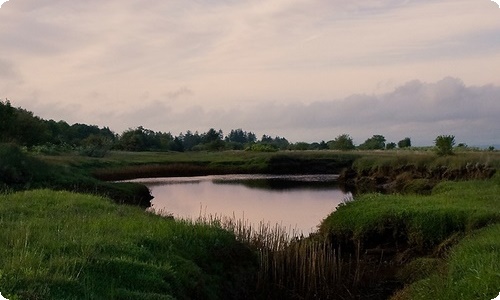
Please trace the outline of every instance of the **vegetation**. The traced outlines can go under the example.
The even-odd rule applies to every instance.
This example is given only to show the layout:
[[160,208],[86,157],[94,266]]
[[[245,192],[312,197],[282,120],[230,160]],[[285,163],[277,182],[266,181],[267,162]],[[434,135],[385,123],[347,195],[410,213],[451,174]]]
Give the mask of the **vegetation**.
[[385,149],[385,144],[386,140],[384,136],[382,135],[373,135],[373,136],[360,145],[359,144],[359,149],[366,150],[381,150]]
[[353,201],[341,206],[322,222],[320,232],[345,251],[350,248],[361,254],[360,264],[367,266],[374,255],[379,257],[378,262],[386,260],[386,265],[375,265],[382,272],[377,275],[387,281],[395,280],[394,277],[381,276],[385,266],[397,267],[400,271],[398,280],[407,284],[406,288],[394,296],[394,299],[491,299],[497,295],[500,281],[494,270],[498,270],[498,251],[500,244],[498,237],[500,218],[500,205],[498,196],[500,192],[500,175],[486,181],[442,182],[435,187],[430,196],[365,194],[358,197]]
[[[224,137],[223,132],[212,128],[201,134],[188,131],[177,136],[140,127],[116,134],[107,128],[43,120],[25,110],[0,100],[0,239],[6,242],[0,248],[0,286],[9,299],[65,299],[82,298],[139,299],[298,298],[387,298],[397,289],[394,299],[447,299],[494,298],[500,285],[498,274],[500,175],[495,173],[500,167],[499,153],[490,147],[489,151],[476,151],[464,144],[455,147],[455,136],[437,136],[434,148],[415,148],[408,137],[396,143],[387,142],[383,135],[374,135],[356,148],[348,134],[341,135],[329,142],[311,143],[290,143],[286,138],[264,135],[258,141],[254,133],[236,129]],[[236,220],[202,219],[196,222],[176,221],[147,213],[136,207],[118,206],[101,197],[106,196],[120,203],[148,206],[150,198],[149,189],[139,184],[100,181],[145,177],[198,175],[228,173],[340,173],[344,183],[354,182],[360,192],[355,201],[347,201],[323,221],[318,233],[306,238],[288,235],[283,229],[265,224],[256,229]],[[397,191],[390,195],[374,194],[374,190]],[[95,195],[81,195],[73,192],[84,192]]]
[[149,213],[134,207],[112,204],[107,199],[94,196],[44,190],[36,190],[0,196],[0,239],[2,243],[0,250],[0,284],[3,295],[10,299],[219,299],[247,299],[255,284],[257,261],[256,254],[246,246],[236,241],[234,235],[220,228],[184,221],[176,221]]
[[330,149],[339,150],[351,150],[355,149],[355,144],[354,146],[353,140],[351,136],[347,134],[343,134],[338,136],[332,141],[329,144]]
[[[500,268],[500,259],[499,252],[500,242],[497,240],[500,235],[500,224],[495,224],[472,233],[461,241],[454,247],[450,251],[444,264],[440,263],[440,259],[432,259],[428,260],[433,264],[422,274],[421,272],[421,278],[410,278],[409,285],[404,289],[398,292],[392,299],[493,299],[498,296],[500,283],[498,272]],[[409,270],[404,270],[408,273]]]
[[404,139],[399,141],[397,145],[400,148],[407,148],[411,147],[411,139],[408,137],[404,138]]
[[107,196],[120,203],[125,203],[149,207],[151,198],[149,191],[145,186],[134,183],[119,183],[103,182],[91,176],[85,168],[73,165],[76,161],[70,160],[75,156],[68,156],[69,161],[62,163],[55,163],[49,160],[45,161],[24,151],[19,147],[13,144],[0,144],[0,193],[4,192],[43,188],[50,188],[56,190],[65,190],[100,194]]
[[[241,129],[232,129],[225,137],[222,131],[211,128],[205,133],[193,132],[189,130],[176,136],[169,132],[155,131],[140,126],[136,128],[130,128],[119,135],[106,127],[100,128],[94,125],[78,124],[70,125],[64,121],[44,120],[36,116],[31,112],[21,108],[16,108],[7,100],[0,102],[0,143],[14,143],[20,146],[25,146],[31,151],[49,155],[55,155],[75,151],[83,156],[98,157],[104,157],[111,150],[143,152],[141,151],[166,152],[244,150],[262,152],[272,152],[280,150],[324,150],[328,149],[345,151],[357,149],[362,150],[370,150],[399,149],[412,149],[411,139],[407,137],[397,143],[387,141],[383,135],[374,135],[358,146],[354,145],[352,137],[347,134],[341,134],[332,140],[308,143],[304,142],[290,143],[286,138],[277,136],[273,137],[264,134],[259,141],[254,133],[245,131]],[[450,147],[445,139],[454,136],[441,136],[436,139],[436,148],[441,156],[452,153],[454,142]],[[458,150],[472,150],[462,142]],[[493,145],[489,147],[490,151],[494,151]]]
[[435,142],[436,150],[437,154],[441,156],[448,155],[452,155],[453,153],[453,147],[455,144],[455,137],[452,135],[441,135],[437,137],[436,136]]

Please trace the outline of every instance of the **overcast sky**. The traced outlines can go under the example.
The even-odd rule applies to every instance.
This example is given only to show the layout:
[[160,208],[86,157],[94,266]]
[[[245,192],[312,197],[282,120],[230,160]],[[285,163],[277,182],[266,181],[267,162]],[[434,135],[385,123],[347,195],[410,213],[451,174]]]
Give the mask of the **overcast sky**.
[[29,110],[43,118],[107,126],[118,133],[139,126],[176,135],[187,130],[204,132],[213,127],[224,131],[239,128],[256,133],[283,136],[293,142],[330,140],[343,133],[349,133],[357,144],[377,133],[396,143],[408,135],[416,145],[431,145],[438,134],[454,134],[457,141],[473,145],[500,144],[500,7],[490,0],[212,0],[10,0],[2,5],[0,12],[0,97]]

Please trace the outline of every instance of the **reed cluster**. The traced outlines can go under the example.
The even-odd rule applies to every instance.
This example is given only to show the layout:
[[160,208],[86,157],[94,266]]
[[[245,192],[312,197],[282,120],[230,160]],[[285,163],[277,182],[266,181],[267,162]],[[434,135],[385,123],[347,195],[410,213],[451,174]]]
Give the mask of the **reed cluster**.
[[307,299],[329,299],[333,295],[346,294],[359,283],[361,276],[361,264],[359,258],[359,254],[343,255],[341,249],[326,239],[313,234],[308,237],[304,237],[301,232],[289,227],[262,221],[257,224],[252,224],[246,219],[233,216],[213,215],[201,215],[193,222],[222,228],[234,233],[237,240],[251,246],[259,255],[259,268],[257,276],[256,294],[268,299],[279,297]]

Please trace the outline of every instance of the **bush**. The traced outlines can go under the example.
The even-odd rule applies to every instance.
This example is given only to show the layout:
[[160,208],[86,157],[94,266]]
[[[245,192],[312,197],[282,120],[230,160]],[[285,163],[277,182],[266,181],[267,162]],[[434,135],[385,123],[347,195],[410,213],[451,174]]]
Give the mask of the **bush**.
[[452,135],[441,135],[437,137],[436,137],[435,141],[436,151],[438,155],[442,156],[449,155],[453,155],[453,147],[455,144],[455,137]]
[[21,150],[21,148],[14,144],[0,144],[0,186],[4,186],[15,187],[28,185],[32,182],[43,177],[42,171],[47,170],[46,164],[30,156]]

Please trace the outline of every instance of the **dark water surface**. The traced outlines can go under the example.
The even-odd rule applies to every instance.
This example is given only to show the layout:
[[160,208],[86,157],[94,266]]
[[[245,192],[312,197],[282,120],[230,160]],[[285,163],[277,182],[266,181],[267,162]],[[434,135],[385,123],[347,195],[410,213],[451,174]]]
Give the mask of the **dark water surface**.
[[162,213],[172,214],[176,218],[190,218],[195,219],[200,216],[219,215],[248,220],[251,224],[257,224],[262,221],[273,225],[277,223],[293,231],[301,232],[305,235],[315,231],[320,222],[346,197],[346,193],[339,188],[336,181],[337,175],[277,175],[223,175],[219,176],[177,177],[133,180],[142,183],[149,187],[154,197],[151,208]]

